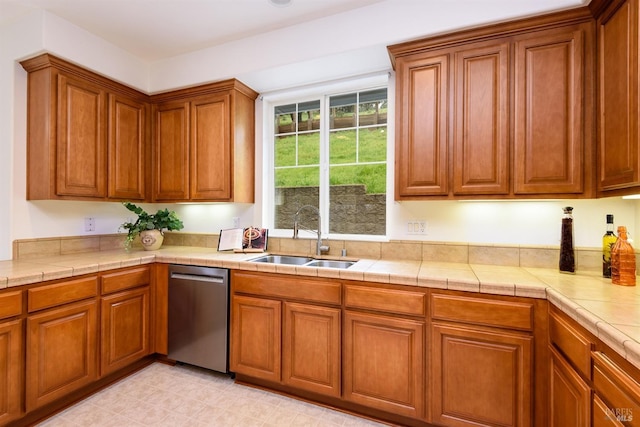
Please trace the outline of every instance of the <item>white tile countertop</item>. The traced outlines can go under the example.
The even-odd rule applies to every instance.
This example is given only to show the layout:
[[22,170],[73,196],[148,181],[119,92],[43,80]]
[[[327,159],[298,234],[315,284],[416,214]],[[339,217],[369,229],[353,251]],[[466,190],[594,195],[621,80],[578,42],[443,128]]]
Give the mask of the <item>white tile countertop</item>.
[[348,269],[339,269],[246,262],[263,254],[218,252],[214,249],[201,247],[167,246],[157,251],[115,250],[14,261],[0,261],[0,289],[99,272],[112,269],[156,262],[200,265],[236,269],[394,284],[545,299],[560,309],[608,345],[635,366],[640,368],[640,286],[630,287],[612,285],[610,279],[603,278],[595,271],[564,274],[552,269],[418,261],[360,259]]

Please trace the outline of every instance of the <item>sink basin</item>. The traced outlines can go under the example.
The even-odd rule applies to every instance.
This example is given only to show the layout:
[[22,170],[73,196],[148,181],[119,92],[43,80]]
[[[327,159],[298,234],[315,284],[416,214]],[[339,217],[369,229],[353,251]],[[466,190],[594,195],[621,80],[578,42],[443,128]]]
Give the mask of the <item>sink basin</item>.
[[314,260],[313,258],[302,256],[275,255],[274,255],[267,255],[251,260],[253,262],[259,262],[275,264],[301,265],[303,265],[309,262]]
[[314,267],[318,267],[335,268],[344,269],[348,268],[354,264],[354,261],[325,260],[313,260],[303,265],[305,266]]
[[346,269],[353,265],[356,261],[346,261],[334,260],[316,259],[304,256],[284,255],[266,255],[250,260],[252,262],[258,262],[274,264],[282,264],[315,267],[331,268]]

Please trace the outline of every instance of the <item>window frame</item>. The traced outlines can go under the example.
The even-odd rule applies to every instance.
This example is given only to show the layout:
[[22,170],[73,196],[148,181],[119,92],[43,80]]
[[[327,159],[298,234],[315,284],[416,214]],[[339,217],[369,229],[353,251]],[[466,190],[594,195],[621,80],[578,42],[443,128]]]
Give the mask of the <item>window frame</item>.
[[[321,231],[323,238],[344,240],[387,241],[390,232],[389,221],[390,210],[389,203],[393,196],[391,191],[393,187],[393,158],[390,154],[393,148],[393,141],[390,122],[393,118],[390,113],[392,92],[389,83],[389,72],[382,74],[375,74],[355,79],[349,79],[301,88],[274,92],[262,95],[263,107],[263,140],[262,149],[263,171],[262,175],[263,183],[262,219],[272,237],[292,237],[293,227],[293,218],[289,229],[274,229],[275,196],[274,121],[275,107],[279,105],[308,102],[316,100],[320,100],[320,110],[324,121],[328,118],[329,110],[329,97],[354,92],[361,92],[378,88],[387,87],[388,114],[387,118],[386,195],[386,201],[387,223],[385,227],[385,235],[345,234],[329,233],[329,221],[324,219]],[[319,197],[320,211],[322,218],[329,218],[329,158],[328,137],[329,129],[323,123],[320,127],[321,150],[320,155],[320,178]],[[300,231],[300,237],[316,237],[312,233]],[[326,177],[326,183],[322,182]]]

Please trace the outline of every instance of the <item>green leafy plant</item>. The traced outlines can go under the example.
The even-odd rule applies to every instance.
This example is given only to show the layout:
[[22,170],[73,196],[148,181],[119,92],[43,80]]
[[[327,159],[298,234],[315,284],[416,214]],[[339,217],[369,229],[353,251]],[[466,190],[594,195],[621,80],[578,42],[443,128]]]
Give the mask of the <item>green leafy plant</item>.
[[123,202],[123,205],[130,211],[134,213],[138,216],[136,222],[131,222],[127,221],[120,225],[119,230],[126,230],[128,232],[125,243],[126,247],[130,247],[134,239],[143,231],[156,229],[162,232],[165,230],[174,231],[184,228],[183,222],[178,217],[175,211],[170,211],[167,209],[159,210],[154,214],[149,214],[142,208],[130,202]]

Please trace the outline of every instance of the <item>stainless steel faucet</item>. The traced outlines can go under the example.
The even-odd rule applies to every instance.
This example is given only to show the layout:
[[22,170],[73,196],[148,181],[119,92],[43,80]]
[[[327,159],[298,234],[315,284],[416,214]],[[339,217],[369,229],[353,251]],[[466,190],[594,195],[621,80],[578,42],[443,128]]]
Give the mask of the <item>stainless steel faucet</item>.
[[[316,255],[319,256],[324,252],[328,252],[330,248],[326,245],[322,245],[321,228],[321,216],[318,208],[314,206],[310,205],[304,205],[298,209],[294,216],[293,236],[294,240],[298,238],[298,234],[299,228],[311,232],[317,234],[316,251]],[[317,230],[313,230],[301,225],[300,222],[300,213],[305,209],[310,209],[316,214],[318,219],[318,223]]]

